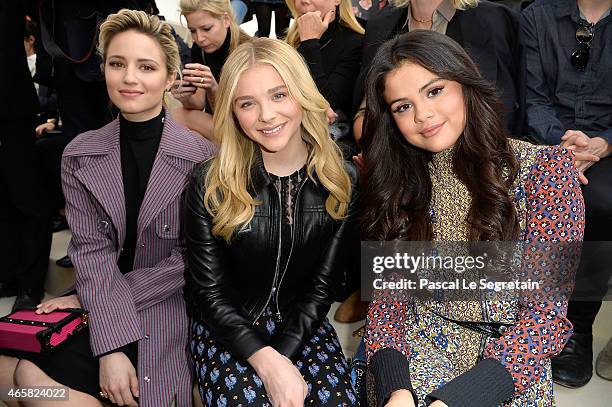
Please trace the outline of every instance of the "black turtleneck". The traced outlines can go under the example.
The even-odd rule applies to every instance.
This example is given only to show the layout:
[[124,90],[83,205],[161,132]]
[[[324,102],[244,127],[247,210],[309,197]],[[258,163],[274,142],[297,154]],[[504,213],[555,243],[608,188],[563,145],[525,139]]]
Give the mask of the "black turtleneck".
[[297,49],[306,61],[312,76],[319,90],[334,110],[342,110],[346,115],[350,114],[353,88],[358,75],[361,59],[363,35],[362,35],[339,23],[338,18],[330,23],[327,30],[323,34],[320,39],[313,39],[304,41],[299,44]]
[[132,271],[137,240],[137,223],[138,217],[162,134],[165,115],[164,108],[159,115],[152,119],[142,122],[135,122],[129,121],[120,114],[120,141],[121,163],[126,209],[126,236],[123,248],[118,263],[120,271],[125,274]]
[[209,53],[204,52],[196,43],[193,44],[191,52],[192,63],[199,63],[208,66],[211,70],[214,77],[218,82],[220,78],[221,70],[229,54],[229,50],[231,38],[231,33],[228,28],[226,37],[221,47],[216,51]]

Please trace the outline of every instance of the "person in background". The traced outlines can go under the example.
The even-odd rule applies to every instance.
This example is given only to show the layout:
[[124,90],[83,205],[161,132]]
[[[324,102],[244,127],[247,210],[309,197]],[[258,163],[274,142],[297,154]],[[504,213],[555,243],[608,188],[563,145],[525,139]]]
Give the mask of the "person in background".
[[[364,30],[353,14],[350,0],[290,0],[286,2],[295,20],[288,31],[286,41],[302,55],[319,90],[329,103],[333,112],[333,122],[330,126],[332,138],[340,147],[344,157],[351,157],[359,151],[353,137],[350,117],[353,87],[359,71]],[[351,272],[358,269],[358,254],[356,254],[354,265],[347,268],[344,291],[336,300],[342,301],[355,290],[359,273]],[[335,319],[344,322],[351,321],[351,316],[340,316]]]
[[[120,112],[119,117],[104,127],[78,135],[65,149],[62,162],[62,179],[66,202],[66,214],[73,234],[68,251],[75,265],[76,293],[50,300],[38,306],[38,313],[48,313],[56,309],[81,307],[89,311],[89,329],[73,338],[70,343],[47,354],[13,353],[0,357],[2,383],[15,380],[11,387],[69,386],[69,401],[62,404],[76,406],[101,406],[101,402],[131,406],[165,406],[174,402],[177,407],[192,406],[192,380],[191,365],[186,349],[188,342],[188,321],[183,294],[185,263],[182,209],[185,189],[191,169],[214,152],[212,144],[177,124],[163,106],[163,95],[170,88],[180,67],[179,53],[169,25],[144,12],[124,9],[108,17],[100,27],[99,49],[109,97]],[[21,402],[27,406],[37,405],[35,400]]]
[[258,37],[270,37],[271,28],[272,12],[274,12],[275,20],[275,30],[276,38],[280,39],[285,38],[286,32],[289,26],[291,16],[288,8],[284,0],[250,0],[254,8],[258,26],[255,36]]
[[527,121],[530,137],[539,143],[547,145],[561,145],[573,151],[576,157],[586,209],[585,245],[573,295],[570,301],[567,314],[574,327],[574,333],[561,354],[553,359],[553,375],[555,382],[566,387],[574,388],[586,385],[593,375],[593,344],[592,327],[608,288],[608,281],[612,273],[612,246],[607,241],[612,240],[612,116],[612,84],[609,79],[612,68],[612,0],[538,0],[523,11],[521,22],[522,40],[526,55],[527,77]]
[[51,240],[49,211],[45,201],[36,158],[35,139],[36,116],[39,111],[39,104],[36,91],[29,68],[24,45],[27,4],[21,1],[3,3],[0,7],[0,37],[2,41],[0,48],[0,72],[7,81],[4,94],[0,101],[0,119],[2,119],[2,129],[0,133],[0,226],[3,231],[0,235],[0,297],[17,296],[12,309],[32,307],[39,303],[44,293],[44,282],[48,266]]
[[248,0],[231,0],[231,5],[233,10],[236,23],[240,25],[243,23],[249,11],[249,7],[250,1]]
[[[572,326],[566,317],[567,303],[573,288],[573,275],[579,259],[565,254],[578,253],[584,230],[584,207],[573,152],[560,147],[541,147],[507,137],[495,87],[483,77],[464,49],[449,37],[430,30],[417,30],[394,38],[379,49],[371,65],[366,87],[367,107],[362,145],[365,166],[362,222],[365,239],[377,241],[397,240],[465,243],[466,254],[480,242],[518,242],[523,251],[506,253],[522,259],[515,278],[523,282],[538,281],[540,289],[503,290],[498,297],[485,289],[461,300],[425,298],[407,291],[396,293],[384,289],[375,293],[368,314],[365,339],[369,373],[373,377],[371,406],[409,407],[470,405],[476,407],[554,405],[551,358],[560,352],[571,335]],[[430,272],[440,274],[439,268]]]
[[312,76],[319,90],[329,103],[336,114],[342,113],[346,116],[350,114],[354,84],[359,68],[364,30],[358,22],[352,12],[350,0],[289,0],[287,4],[295,20],[289,29],[286,40],[290,45],[297,49],[305,60]]
[[[178,46],[181,63],[181,67],[191,62],[191,51],[190,49],[183,39],[175,30],[171,25],[172,30],[172,34]],[[148,0],[148,7],[142,11],[144,11],[151,15],[155,15],[162,21],[166,21],[165,17],[162,14],[161,16],[155,0]]]
[[[114,113],[107,93],[103,75],[100,68],[101,61],[95,51],[101,22],[109,15],[125,7],[149,9],[150,0],[99,0],[93,1],[71,0],[49,0],[37,2],[32,1],[39,13],[37,22],[41,33],[41,43],[46,58],[40,58],[50,65],[46,71],[51,78],[45,78],[57,92],[58,107],[62,122],[62,135],[55,140],[65,146],[79,134],[86,131],[100,128],[112,120]],[[73,265],[68,255],[56,260],[57,266],[69,268]]]
[[[25,31],[24,44],[30,73],[34,81],[34,85],[36,89],[40,106],[40,110],[37,121],[40,123],[48,123],[47,119],[57,119],[58,115],[57,106],[57,97],[53,89],[40,84],[36,82],[37,78],[36,75],[37,63],[38,41],[39,37],[36,23],[28,17],[25,24]],[[38,137],[40,132],[37,128],[36,132]]]
[[606,380],[612,381],[612,336],[607,344],[597,357],[596,363],[595,370],[598,376]]
[[219,91],[224,97],[218,99],[214,117],[214,128],[221,141],[219,155],[195,168],[186,199],[186,228],[188,263],[186,293],[189,309],[193,317],[191,350],[202,399],[206,405],[307,406],[351,406],[357,403],[349,380],[348,367],[335,331],[326,318],[338,287],[340,271],[348,259],[350,248],[356,240],[357,171],[352,163],[343,161],[337,146],[330,138],[326,114],[329,104],[318,91],[303,61],[294,49],[282,41],[260,38],[241,45],[230,55],[222,72]]
[[509,134],[522,135],[523,121],[523,90],[524,84],[521,60],[521,51],[518,39],[519,23],[517,14],[507,7],[487,1],[469,0],[398,0],[370,14],[366,28],[361,69],[354,92],[353,101],[354,122],[353,126],[355,137],[359,141],[363,125],[365,79],[373,57],[381,44],[397,34],[419,29],[431,30],[447,35],[462,45],[477,64],[484,77],[494,83],[503,104],[504,121]]
[[234,19],[232,8],[228,0],[180,0],[181,13],[185,18],[193,40],[191,64],[187,64],[182,72],[182,79],[172,90],[173,96],[182,103],[182,107],[174,110],[173,114],[180,123],[197,132],[207,139],[218,142],[212,130],[212,116],[221,70],[228,56],[242,43],[249,40],[250,36],[243,31]]
[[[40,108],[37,114],[35,133],[37,138],[36,143],[36,153],[40,171],[39,175],[44,187],[49,209],[52,213],[51,220],[51,229],[53,233],[69,228],[63,213],[64,201],[61,186],[60,164],[62,152],[66,143],[59,130],[59,114],[57,104],[57,96],[54,89],[38,83],[45,75],[38,75],[37,66],[46,67],[38,58],[40,36],[39,37],[36,23],[28,16],[25,27],[24,45],[30,71],[37,92]],[[47,55],[43,53],[43,58]]]
[[377,10],[384,8],[388,4],[387,0],[351,0],[352,8],[354,14],[364,27],[369,18],[370,14]]

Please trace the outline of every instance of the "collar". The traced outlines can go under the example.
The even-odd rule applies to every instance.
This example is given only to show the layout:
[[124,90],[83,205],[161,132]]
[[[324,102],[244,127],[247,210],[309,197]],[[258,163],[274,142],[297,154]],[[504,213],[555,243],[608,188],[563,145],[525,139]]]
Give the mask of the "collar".
[[256,147],[252,166],[251,167],[251,183],[250,187],[254,196],[257,196],[265,187],[273,182],[272,178],[265,168],[261,151],[258,146]]
[[[256,196],[267,186],[274,183],[274,176],[269,173],[266,169],[263,161],[263,157],[260,149],[256,147],[254,155],[253,163],[251,167],[251,184],[249,187],[251,193]],[[307,167],[308,163],[306,163],[299,171]],[[306,180],[310,178],[311,177],[306,177]]]
[[119,112],[119,124],[121,137],[130,140],[139,141],[161,137],[161,134],[163,130],[163,125],[165,121],[165,111],[162,106],[160,113],[154,118],[141,122],[136,122],[128,120]]
[[[119,148],[120,127],[119,120],[119,116],[117,118],[100,129],[89,131],[78,136],[69,145],[64,152],[64,156],[107,155]],[[165,120],[159,147],[159,150],[165,154],[194,162],[199,162],[202,160],[201,150],[194,145],[185,145],[185,133],[190,132],[176,122],[168,111],[167,107],[164,107]]]
[[[596,24],[595,23],[596,26],[600,24],[599,23],[605,20],[611,14],[612,8],[609,8],[600,18]],[[583,14],[581,10],[579,10],[579,16],[581,21],[584,21],[588,23],[586,18]]]
[[[432,26],[435,25],[440,18],[443,18],[447,23],[450,22],[456,13],[456,9],[452,4],[451,0],[443,0],[434,13],[432,20]],[[406,7],[407,10],[406,19],[401,29],[406,29],[406,27],[409,27],[409,22],[412,18],[411,9],[411,5],[409,2]]]
[[219,59],[223,61],[225,60],[229,53],[229,49],[231,40],[231,32],[229,28],[227,30],[227,34],[223,43],[221,47],[215,51],[210,53],[203,52],[205,61],[208,59]]
[[443,1],[437,9],[436,11],[442,15],[447,21],[448,22],[450,22],[454,16],[456,12],[456,9],[452,4],[451,0],[443,0]]
[[430,167],[436,168],[443,167],[452,168],[452,164],[454,156],[455,150],[455,146],[451,147],[438,153],[431,154]]
[[[338,23],[338,18],[337,16],[329,25],[327,29],[322,35],[319,41],[321,45],[322,48],[328,44],[331,40],[333,40],[336,35],[336,31],[340,28],[341,24]],[[338,8],[336,8],[336,15],[338,16],[339,12]]]
[[[555,8],[554,12],[557,18],[561,18],[569,16],[574,23],[579,24],[585,20],[579,8],[576,0],[556,0],[554,4]],[[610,16],[612,9],[608,9],[607,13],[604,13],[596,25],[600,23]]]
[[[193,162],[198,163],[202,160],[202,150],[196,139],[202,136],[196,136],[189,130],[177,122],[164,106],[165,116],[164,126],[160,142],[159,149],[167,155],[173,156],[182,159]],[[186,137],[192,136],[193,140],[186,144]]]
[[580,19],[580,12],[578,8],[576,0],[556,0],[554,4],[555,10],[555,14],[557,18],[560,18],[569,16],[574,22],[578,23]]

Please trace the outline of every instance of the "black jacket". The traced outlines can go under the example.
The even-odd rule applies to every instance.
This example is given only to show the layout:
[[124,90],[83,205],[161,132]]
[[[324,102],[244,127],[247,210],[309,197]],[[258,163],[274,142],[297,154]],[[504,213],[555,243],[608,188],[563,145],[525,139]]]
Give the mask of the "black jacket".
[[330,104],[333,110],[342,110],[346,116],[350,114],[354,84],[359,71],[363,39],[363,35],[358,33],[334,20],[320,39],[307,40],[300,43],[297,50],[304,58],[317,85],[318,89]]
[[[186,296],[189,309],[195,319],[206,323],[212,330],[216,339],[236,357],[244,360],[268,344],[289,358],[298,357],[297,353],[305,341],[309,339],[324,319],[328,312],[349,254],[358,240],[355,230],[357,191],[357,172],[352,162],[345,165],[352,181],[352,198],[347,215],[342,221],[333,220],[326,211],[324,203],[329,193],[319,184],[306,177],[301,185],[296,199],[293,244],[285,272],[278,267],[282,216],[280,197],[264,167],[260,154],[251,169],[252,176],[251,195],[258,201],[252,221],[236,235],[230,245],[212,235],[212,218],[203,206],[204,180],[210,162],[205,162],[195,169],[186,197],[186,233],[188,252],[188,268],[186,274]],[[281,319],[281,327],[269,344],[253,325],[270,302],[272,295],[276,295]],[[280,282],[275,293],[272,289],[276,278]]]
[[[504,116],[506,127],[511,134],[522,134],[523,127],[525,84],[524,80],[525,74],[521,63],[522,54],[519,42],[519,24],[518,15],[507,7],[487,1],[480,1],[477,7],[464,10],[458,10],[448,25],[446,34],[460,44],[477,64],[483,76],[495,85],[505,109]],[[366,27],[361,70],[356,83],[353,100],[353,114],[359,106],[364,96],[364,89],[366,78],[371,62],[381,44],[403,31],[401,28],[407,17],[407,9],[388,6],[371,15]]]

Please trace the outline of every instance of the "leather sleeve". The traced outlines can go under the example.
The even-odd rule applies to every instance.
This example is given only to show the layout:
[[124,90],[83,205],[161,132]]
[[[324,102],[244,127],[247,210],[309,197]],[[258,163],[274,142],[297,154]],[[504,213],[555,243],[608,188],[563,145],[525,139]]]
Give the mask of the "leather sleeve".
[[239,307],[236,306],[236,297],[226,278],[227,272],[226,243],[212,235],[212,218],[204,206],[204,174],[206,170],[206,162],[194,170],[186,196],[185,225],[188,254],[188,265],[186,273],[186,295],[189,308],[195,318],[207,324],[211,329],[216,339],[236,357],[245,360],[267,344],[254,329]]
[[294,361],[298,352],[305,340],[311,337],[328,313],[338,285],[339,272],[349,259],[349,248],[352,247],[351,240],[357,238],[356,228],[359,193],[357,182],[357,170],[351,163],[347,169],[352,181],[352,197],[347,213],[340,227],[330,240],[322,256],[321,264],[313,271],[309,286],[305,287],[304,291],[297,299],[287,317],[283,332],[274,339],[273,346],[276,350]]

